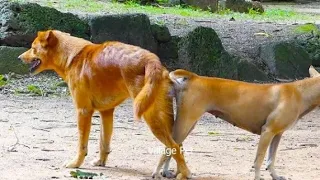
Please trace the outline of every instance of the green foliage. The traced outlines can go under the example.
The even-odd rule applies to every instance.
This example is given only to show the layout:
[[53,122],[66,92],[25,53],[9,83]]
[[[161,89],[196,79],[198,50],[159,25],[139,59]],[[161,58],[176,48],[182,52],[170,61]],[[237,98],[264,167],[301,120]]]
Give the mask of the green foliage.
[[[98,176],[99,176],[97,173],[86,172],[78,170],[74,171],[70,171],[70,175],[74,178],[87,179],[93,179],[93,177]],[[104,175],[101,173],[100,173],[100,176]]]
[[6,85],[7,83],[7,78],[5,76],[0,74],[0,88]]
[[295,30],[296,33],[302,34],[306,34],[311,33],[315,35],[320,35],[320,31],[318,27],[314,24],[312,23],[308,23],[303,25],[298,26]]
[[248,12],[249,15],[254,16],[262,14],[261,13],[253,8],[250,8]]
[[35,94],[33,95],[37,95],[42,96],[43,94],[43,92],[38,86],[34,85],[29,85],[28,84],[27,89],[29,92]]

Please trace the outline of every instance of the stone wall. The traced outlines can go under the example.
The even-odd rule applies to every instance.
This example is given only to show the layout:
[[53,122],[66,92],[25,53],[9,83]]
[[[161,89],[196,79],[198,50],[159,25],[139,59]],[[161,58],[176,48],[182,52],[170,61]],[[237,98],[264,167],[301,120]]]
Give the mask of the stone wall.
[[50,29],[56,29],[70,33],[75,36],[83,38],[99,43],[110,40],[120,41],[142,47],[156,53],[160,58],[163,64],[170,70],[181,68],[189,70],[202,75],[213,76],[250,81],[270,81],[280,78],[292,79],[301,78],[307,76],[308,67],[312,61],[309,56],[310,52],[306,52],[304,48],[298,44],[294,44],[286,42],[279,42],[275,44],[268,44],[260,47],[260,57],[257,57],[266,65],[262,69],[259,65],[247,60],[232,56],[225,50],[218,35],[216,33],[214,29],[203,27],[198,27],[192,30],[184,36],[171,36],[170,32],[166,26],[154,24],[150,24],[149,18],[143,14],[132,14],[93,16],[85,18],[80,18],[74,14],[60,12],[52,8],[40,6],[32,3],[22,4],[13,3],[6,1],[0,0],[0,19],[2,19],[0,26],[0,74],[11,72],[22,74],[27,73],[27,67],[17,60],[17,56],[27,48],[29,48],[31,43],[38,31]]

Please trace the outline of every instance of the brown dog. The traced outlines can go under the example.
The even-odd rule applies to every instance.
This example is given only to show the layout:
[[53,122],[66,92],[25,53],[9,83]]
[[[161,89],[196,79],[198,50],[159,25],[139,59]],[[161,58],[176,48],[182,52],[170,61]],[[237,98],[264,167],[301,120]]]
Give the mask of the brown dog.
[[55,71],[67,82],[77,111],[78,121],[79,140],[78,145],[78,152],[75,158],[65,166],[69,168],[77,168],[82,164],[87,153],[88,140],[91,124],[91,118],[94,111],[99,111],[101,115],[101,121],[100,156],[93,164],[97,166],[104,166],[106,162],[110,150],[109,146],[113,128],[113,116],[114,108],[126,99],[130,97],[134,99],[134,111],[136,119],[143,117],[154,134],[167,148],[176,149],[176,152],[173,156],[177,162],[181,174],[176,178],[182,179],[191,175],[187,167],[182,153],[180,152],[179,145],[175,143],[172,137],[173,115],[172,98],[168,96],[170,87],[170,81],[168,77],[168,72],[161,64],[158,57],[154,54],[148,51],[138,47],[117,42],[108,42],[101,44],[95,44],[83,39],[71,36],[69,34],[55,30],[48,30],[50,31],[40,32],[32,44],[32,48],[20,55],[19,58],[31,65],[31,71],[35,74],[47,69],[51,69]]
[[[320,75],[312,66],[309,71],[312,78],[301,80],[295,82],[279,84],[256,84],[218,78],[200,76],[194,73],[183,70],[178,70],[174,71],[169,74],[170,78],[174,83],[177,101],[177,118],[174,125],[173,132],[174,141],[181,144],[192,130],[202,114],[206,112],[210,113],[232,124],[255,134],[260,134],[260,139],[254,165],[255,171],[255,180],[260,180],[260,169],[267,149],[269,146],[269,151],[267,167],[273,179],[279,180],[285,178],[278,176],[274,168],[276,153],[282,134],[296,123],[298,119],[310,112],[316,107],[320,105]],[[157,166],[156,173],[160,170],[165,161],[167,161],[164,170],[164,176],[168,173],[168,166],[170,159],[164,155]]]

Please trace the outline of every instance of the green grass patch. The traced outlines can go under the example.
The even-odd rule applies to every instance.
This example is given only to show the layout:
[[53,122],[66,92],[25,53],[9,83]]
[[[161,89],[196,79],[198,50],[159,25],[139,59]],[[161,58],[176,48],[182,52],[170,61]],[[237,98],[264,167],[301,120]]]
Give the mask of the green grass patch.
[[311,33],[315,35],[320,36],[320,30],[315,24],[311,23],[306,23],[308,24],[299,25],[295,30],[296,33],[301,34],[306,34]]
[[7,78],[3,75],[0,74],[0,88],[5,86],[8,82],[7,83]]
[[28,85],[27,88],[27,90],[31,93],[35,95],[43,96],[43,92],[38,86],[34,85]]

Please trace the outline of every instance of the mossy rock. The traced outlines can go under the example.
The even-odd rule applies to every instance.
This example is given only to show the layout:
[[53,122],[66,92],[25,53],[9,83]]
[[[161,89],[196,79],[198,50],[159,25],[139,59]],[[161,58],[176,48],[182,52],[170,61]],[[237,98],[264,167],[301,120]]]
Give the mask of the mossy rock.
[[178,44],[178,64],[179,68],[187,69],[196,73],[200,75],[213,76],[226,78],[237,79],[237,60],[230,56],[225,50],[222,44],[220,39],[217,34],[213,29],[206,27],[196,27],[193,31],[189,32],[186,36],[182,37]]
[[43,7],[37,4],[33,3],[20,3],[4,1],[0,1],[0,18],[2,22],[0,25],[0,39],[1,43],[7,45],[11,46],[15,46],[30,47],[31,43],[35,37],[37,32],[42,30],[53,29],[57,29],[66,32],[71,33],[72,35],[88,39],[89,37],[89,26],[83,21],[76,16],[70,13],[63,13],[53,8]]
[[308,70],[312,62],[312,61],[308,53],[299,45],[295,42],[291,41],[285,42],[277,42],[268,44],[260,47],[260,57],[267,65],[271,73],[276,77],[286,79],[298,79],[310,76],[309,75]]
[[238,76],[239,80],[250,82],[259,81],[263,82],[270,81],[266,73],[265,73],[261,70],[253,63],[246,60],[241,60],[238,64]]
[[171,39],[171,35],[169,31],[168,27],[167,27],[164,25],[153,24],[152,23],[151,28],[153,35],[158,42],[159,43],[165,43],[170,41]]
[[147,15],[143,14],[121,14],[117,15],[93,16],[88,18],[89,26],[90,26],[91,38],[90,36],[91,41],[97,43],[101,43],[107,41],[119,41],[130,44],[142,47],[155,53],[157,50],[157,42],[153,36],[153,34],[151,30],[151,26],[150,21]]
[[320,37],[316,36],[310,38],[309,37],[301,39],[298,40],[298,42],[306,51],[310,56],[310,57],[312,60],[312,65],[316,66],[320,66]]
[[17,74],[26,74],[29,72],[28,67],[28,66],[18,59],[18,56],[27,50],[26,48],[20,47],[14,47],[0,46],[0,74],[5,74],[11,72],[13,72]]

